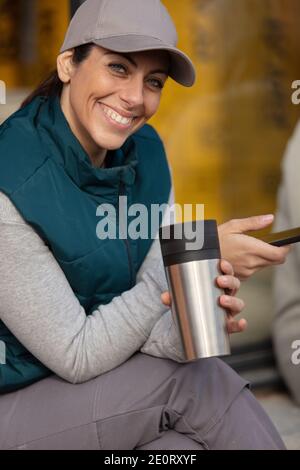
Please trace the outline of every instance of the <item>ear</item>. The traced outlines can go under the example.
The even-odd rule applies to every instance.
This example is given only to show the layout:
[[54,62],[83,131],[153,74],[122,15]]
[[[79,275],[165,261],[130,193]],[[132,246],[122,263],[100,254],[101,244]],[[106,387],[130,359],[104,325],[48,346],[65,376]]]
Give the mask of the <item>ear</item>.
[[66,84],[69,83],[73,75],[75,67],[72,60],[73,58],[74,49],[72,49],[64,52],[60,54],[57,58],[57,70],[59,77],[62,82]]

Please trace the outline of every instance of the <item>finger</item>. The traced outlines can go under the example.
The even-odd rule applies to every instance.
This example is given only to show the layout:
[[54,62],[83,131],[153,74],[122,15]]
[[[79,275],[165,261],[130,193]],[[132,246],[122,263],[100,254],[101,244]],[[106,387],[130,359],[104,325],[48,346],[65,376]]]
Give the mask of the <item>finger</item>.
[[239,290],[241,283],[239,279],[233,276],[223,275],[225,276],[219,276],[217,279],[217,285],[221,288],[227,290],[225,291],[229,293],[229,295],[235,295],[231,293],[234,292],[236,293]]
[[247,320],[245,319],[241,319],[237,321],[228,320],[227,323],[227,329],[229,334],[235,333],[239,333],[245,331],[248,325]]
[[267,227],[274,222],[274,214],[267,214],[269,215],[254,216],[246,218],[240,219],[231,220],[230,222],[233,232],[238,233],[243,233],[253,231],[260,230]]
[[290,252],[292,250],[292,246],[290,245],[286,245],[288,246],[279,247],[279,250],[276,251],[276,256],[277,260],[275,260],[274,264],[282,264],[284,263],[287,256]]
[[246,237],[251,240],[251,245],[248,246],[248,250],[255,253],[255,259],[264,267],[268,264],[282,264],[285,260],[286,257],[290,251],[290,247],[288,246],[279,247],[273,246],[265,242],[254,237]]
[[171,306],[171,297],[169,292],[163,292],[165,293],[161,294],[161,299],[163,304],[167,306]]
[[222,273],[229,275],[234,275],[234,271],[232,266],[231,263],[226,260],[222,259],[220,261],[220,269]]
[[242,311],[245,307],[245,304],[243,300],[236,297],[226,295],[222,295],[220,298],[220,305],[224,308],[229,311],[229,313],[233,316],[237,315],[242,312]]

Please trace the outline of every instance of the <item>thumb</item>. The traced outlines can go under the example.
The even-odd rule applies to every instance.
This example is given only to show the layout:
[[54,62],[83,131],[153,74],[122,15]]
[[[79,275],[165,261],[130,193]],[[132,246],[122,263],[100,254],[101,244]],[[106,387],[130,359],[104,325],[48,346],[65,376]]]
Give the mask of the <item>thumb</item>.
[[273,223],[274,219],[274,215],[270,214],[269,215],[255,216],[242,219],[237,219],[232,221],[232,227],[234,232],[237,233],[251,232],[252,231],[260,230],[267,227]]

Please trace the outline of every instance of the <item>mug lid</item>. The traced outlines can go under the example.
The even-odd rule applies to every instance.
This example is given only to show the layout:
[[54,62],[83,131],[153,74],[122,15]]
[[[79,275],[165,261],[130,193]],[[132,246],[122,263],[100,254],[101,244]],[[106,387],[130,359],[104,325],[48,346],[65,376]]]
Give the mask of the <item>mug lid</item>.
[[216,220],[197,220],[199,221],[194,221],[169,225],[161,227],[159,231],[160,244],[163,257],[173,255],[182,254],[188,252],[199,252],[220,250],[217,224]]

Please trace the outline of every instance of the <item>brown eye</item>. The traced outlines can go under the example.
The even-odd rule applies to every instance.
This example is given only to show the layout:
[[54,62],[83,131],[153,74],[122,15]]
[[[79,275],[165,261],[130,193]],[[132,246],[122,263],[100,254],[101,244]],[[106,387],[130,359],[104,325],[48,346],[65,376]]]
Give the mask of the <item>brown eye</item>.
[[156,79],[150,79],[149,82],[151,82],[154,87],[155,88],[159,89],[163,89],[163,85],[164,86],[162,82],[160,80]]
[[[125,71],[126,73],[127,71],[127,70],[125,66],[123,64],[113,63],[114,64],[109,64],[109,66],[112,70],[122,73]],[[123,70],[123,72],[120,70],[121,69]]]

